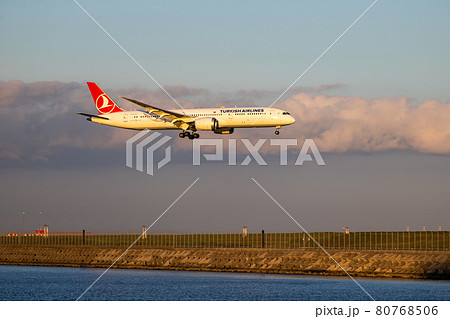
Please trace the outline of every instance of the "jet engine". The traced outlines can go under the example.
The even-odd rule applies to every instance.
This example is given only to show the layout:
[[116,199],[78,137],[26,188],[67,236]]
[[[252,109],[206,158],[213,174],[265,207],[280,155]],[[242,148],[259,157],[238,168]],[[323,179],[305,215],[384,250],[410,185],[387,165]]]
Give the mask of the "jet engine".
[[219,127],[219,122],[214,118],[201,118],[195,120],[195,128],[196,130],[205,131],[214,131],[218,129]]

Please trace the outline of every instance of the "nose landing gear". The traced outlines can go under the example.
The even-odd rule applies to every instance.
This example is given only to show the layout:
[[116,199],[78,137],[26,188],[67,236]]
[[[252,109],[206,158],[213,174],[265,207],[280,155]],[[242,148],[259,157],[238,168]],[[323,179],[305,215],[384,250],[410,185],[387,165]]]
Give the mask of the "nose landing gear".
[[282,126],[276,126],[276,128],[275,135],[279,135],[280,134],[279,129],[281,129]]

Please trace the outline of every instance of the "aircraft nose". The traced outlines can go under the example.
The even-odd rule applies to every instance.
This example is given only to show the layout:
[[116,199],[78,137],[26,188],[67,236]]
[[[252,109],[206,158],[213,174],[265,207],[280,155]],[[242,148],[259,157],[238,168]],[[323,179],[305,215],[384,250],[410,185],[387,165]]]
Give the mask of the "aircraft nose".
[[295,117],[290,116],[289,123],[290,124],[292,124],[296,122],[297,121],[293,118]]

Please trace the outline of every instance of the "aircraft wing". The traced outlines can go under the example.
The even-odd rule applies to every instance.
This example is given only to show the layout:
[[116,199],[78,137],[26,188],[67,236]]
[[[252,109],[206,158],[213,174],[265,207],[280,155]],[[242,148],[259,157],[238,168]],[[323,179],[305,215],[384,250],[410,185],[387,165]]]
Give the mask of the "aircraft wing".
[[168,120],[176,126],[181,128],[184,130],[188,129],[190,125],[189,124],[195,122],[194,118],[187,115],[171,111],[166,110],[149,105],[126,97],[120,96],[122,98],[140,106],[144,108],[149,112],[157,115],[164,119]]

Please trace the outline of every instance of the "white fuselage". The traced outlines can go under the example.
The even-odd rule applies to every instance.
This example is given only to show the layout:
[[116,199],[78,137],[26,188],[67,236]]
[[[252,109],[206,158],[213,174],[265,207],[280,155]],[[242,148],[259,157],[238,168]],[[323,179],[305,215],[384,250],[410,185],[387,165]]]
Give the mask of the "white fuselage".
[[[293,124],[296,120],[285,111],[276,108],[258,107],[242,107],[228,108],[223,107],[219,108],[186,109],[180,112],[180,110],[168,110],[186,115],[195,119],[208,118],[215,118],[219,123],[219,128],[240,128],[263,127],[280,127],[286,125]],[[91,121],[97,123],[116,127],[139,130],[148,129],[156,130],[177,129],[181,129],[163,118],[145,111],[135,110],[137,111],[126,111],[100,115],[103,117],[108,118],[108,120],[92,116]]]

